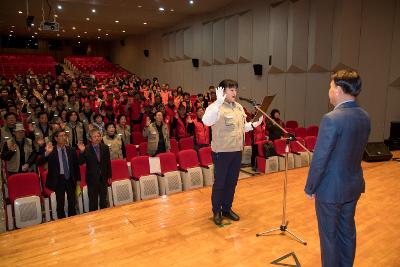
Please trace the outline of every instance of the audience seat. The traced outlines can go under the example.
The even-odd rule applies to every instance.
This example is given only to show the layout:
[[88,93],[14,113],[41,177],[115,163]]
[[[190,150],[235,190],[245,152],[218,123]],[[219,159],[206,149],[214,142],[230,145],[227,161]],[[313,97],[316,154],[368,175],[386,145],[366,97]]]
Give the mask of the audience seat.
[[170,152],[161,153],[156,156],[160,159],[161,172],[158,176],[159,187],[160,191],[160,195],[167,195],[178,192],[182,192],[182,182],[180,174],[178,170],[175,153]]
[[111,161],[112,172],[111,185],[110,183],[112,194],[112,202],[114,206],[117,206],[133,202],[133,198],[132,183],[130,179],[130,176],[127,165],[125,160],[118,159]]
[[[285,157],[286,143],[286,139],[278,139],[274,140],[274,147],[278,157],[279,170],[281,171],[285,170]],[[294,158],[292,153],[290,153],[290,148],[289,146],[288,157],[288,169],[293,169],[294,167]]]
[[273,141],[264,140],[263,141],[259,141],[256,143],[258,152],[256,159],[257,166],[257,170],[263,173],[270,173],[277,172],[279,169],[278,158],[277,156],[273,156],[266,158],[265,159],[264,144],[267,143],[273,144]]
[[139,156],[132,159],[131,162],[132,175],[134,180],[133,184],[135,195],[136,200],[140,200],[154,198],[159,196],[159,192],[158,181],[156,174],[151,174],[150,171],[149,156]]
[[[297,168],[304,167],[309,165],[310,159],[308,152],[306,152],[306,150],[296,142],[294,141],[293,140],[290,144],[290,149],[293,154],[294,158],[294,167]],[[300,137],[296,137],[297,141],[301,143],[304,147],[305,145],[304,139]]]
[[212,151],[210,146],[206,146],[208,147],[203,147],[199,149],[199,158],[200,164],[202,171],[204,183],[204,186],[208,186],[213,185],[214,179],[214,166],[212,158]]
[[202,171],[199,165],[198,157],[196,151],[192,149],[187,150],[183,150],[178,153],[178,159],[179,167],[183,183],[183,190],[186,191],[191,189],[198,188],[203,186],[203,178]]

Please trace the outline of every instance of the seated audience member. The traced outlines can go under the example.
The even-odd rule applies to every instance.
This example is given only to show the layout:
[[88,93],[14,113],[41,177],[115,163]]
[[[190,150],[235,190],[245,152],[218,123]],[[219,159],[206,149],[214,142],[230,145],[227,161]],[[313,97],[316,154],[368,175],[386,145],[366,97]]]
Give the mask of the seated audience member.
[[[266,124],[266,129],[268,130],[269,134],[269,140],[274,141],[272,140],[280,139],[283,135],[283,131],[277,126],[270,121],[268,120]],[[280,119],[280,113],[278,109],[273,109],[270,114],[272,119],[277,123],[282,126],[282,122]]]

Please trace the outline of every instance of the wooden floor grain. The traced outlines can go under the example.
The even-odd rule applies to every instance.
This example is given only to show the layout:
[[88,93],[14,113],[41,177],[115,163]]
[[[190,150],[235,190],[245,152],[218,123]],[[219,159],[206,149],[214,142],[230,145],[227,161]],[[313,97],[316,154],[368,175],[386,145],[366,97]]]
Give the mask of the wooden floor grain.
[[[291,252],[295,253],[302,266],[320,266],[320,251],[316,217],[314,209],[314,201],[306,198],[303,190],[308,168],[289,170],[287,216],[290,230],[307,241],[309,245],[305,246],[288,237],[277,233],[266,237],[256,237],[256,233],[279,226],[281,222],[282,202],[282,184],[283,172],[239,180],[233,209],[241,216],[240,222],[233,222],[221,228],[215,226],[211,220],[210,187],[119,207],[81,215],[28,228],[0,234],[0,266],[193,266],[274,266],[269,263]],[[366,185],[366,193],[361,198],[357,207],[356,218],[358,236],[355,266],[394,267],[400,266],[400,210],[398,206],[400,202],[400,162],[391,161],[375,163],[363,163]],[[289,260],[284,263],[295,263]]]

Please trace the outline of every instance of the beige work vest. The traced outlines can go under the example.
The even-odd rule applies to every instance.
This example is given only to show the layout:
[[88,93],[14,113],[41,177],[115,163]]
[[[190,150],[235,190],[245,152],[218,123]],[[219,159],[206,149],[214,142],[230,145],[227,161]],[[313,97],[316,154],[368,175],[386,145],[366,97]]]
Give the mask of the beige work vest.
[[231,104],[224,102],[224,104],[220,107],[219,112],[219,118],[215,124],[211,126],[212,128],[212,138],[211,147],[213,152],[234,152],[243,150],[244,140],[244,127],[246,116],[242,106],[239,103],[235,102]]
[[113,139],[109,138],[107,134],[103,137],[103,141],[108,147],[109,145],[110,153],[110,158],[111,160],[118,159],[123,159],[122,148],[122,140],[120,136],[116,135],[115,135]]
[[[7,160],[7,168],[8,172],[18,172],[20,164],[25,164],[25,162],[21,163],[20,162],[20,154],[21,152],[18,145],[16,147],[16,151],[12,157],[8,162]],[[27,161],[29,157],[32,152],[32,142],[29,138],[25,138],[24,145],[25,161]],[[10,147],[12,143],[16,143],[14,139],[9,139],[6,144]]]

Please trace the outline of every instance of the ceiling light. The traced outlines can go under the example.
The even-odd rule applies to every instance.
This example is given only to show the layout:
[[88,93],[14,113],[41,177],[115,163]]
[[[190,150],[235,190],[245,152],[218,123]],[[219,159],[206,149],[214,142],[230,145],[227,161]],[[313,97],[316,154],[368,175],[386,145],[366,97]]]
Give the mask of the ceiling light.
[[159,7],[159,11],[164,11],[165,9],[163,7]]
[[91,18],[87,17],[86,20],[89,21],[90,19]]
[[55,15],[53,16],[57,18],[59,16],[57,14],[53,14]]
[[76,37],[80,38],[82,36],[79,35]]
[[33,35],[32,38],[35,38]]
[[64,28],[62,31],[63,32],[65,32]]
[[97,39],[100,39],[100,36],[98,36]]
[[147,22],[143,22],[144,25],[147,25]]
[[39,33],[36,32],[33,34],[37,35]]
[[174,9],[170,9],[171,12],[174,12]]
[[124,33],[127,31],[123,30],[121,31]]
[[85,31],[84,34],[87,34],[87,31]]
[[142,5],[138,5],[138,8],[142,8]]
[[118,19],[117,21],[116,19],[115,23],[119,23]]
[[78,44],[80,44],[80,41],[78,41]]
[[94,9],[92,9],[92,13],[96,13],[96,10]]
[[107,36],[108,36],[108,33],[104,34]]
[[99,28],[98,31],[101,31],[101,28]]
[[194,1],[192,0],[189,1],[190,4],[194,4]]
[[76,27],[74,26],[71,28],[74,30],[76,30]]
[[20,14],[24,13],[22,11],[18,11],[19,15]]
[[63,6],[59,5],[56,7],[60,10],[63,8],[61,7]]
[[34,27],[35,26],[34,23],[31,23],[31,26]]
[[60,35],[58,32],[57,34],[58,38]]
[[13,25],[10,27],[15,28],[15,26]]
[[12,34],[9,34],[10,37],[12,37]]
[[15,31],[11,30],[10,29],[10,33],[13,33]]

